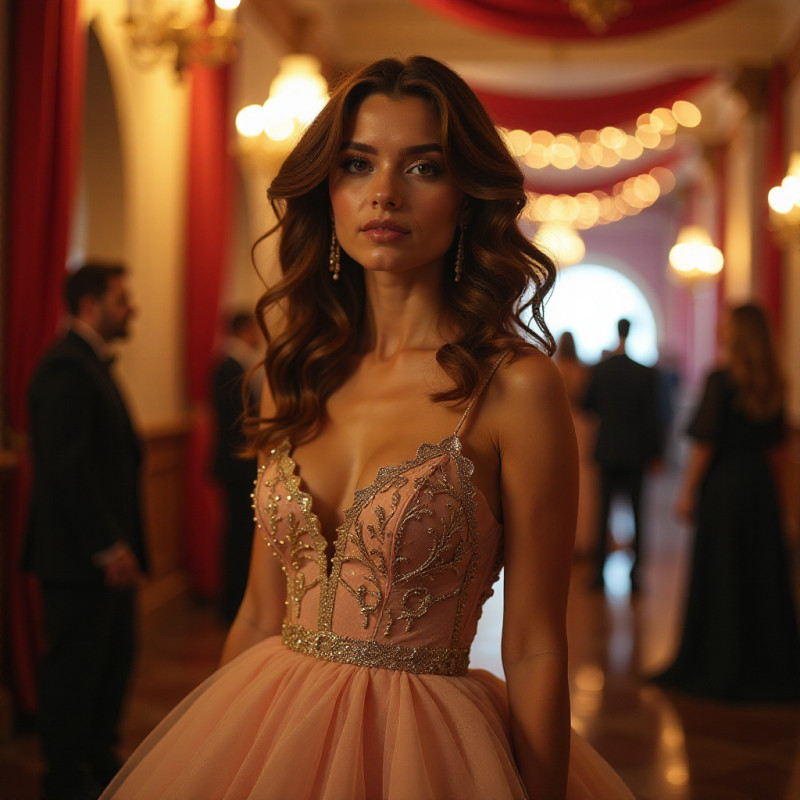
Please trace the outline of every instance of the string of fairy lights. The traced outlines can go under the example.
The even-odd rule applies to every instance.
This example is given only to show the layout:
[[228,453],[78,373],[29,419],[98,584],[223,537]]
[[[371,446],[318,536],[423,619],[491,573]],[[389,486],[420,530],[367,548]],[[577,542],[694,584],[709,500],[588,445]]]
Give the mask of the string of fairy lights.
[[[674,146],[679,128],[694,128],[701,122],[701,112],[692,102],[678,99],[669,109],[661,107],[640,115],[632,132],[611,126],[596,130],[585,130],[577,135],[540,130],[531,133],[521,130],[501,131],[512,154],[531,170],[539,170],[551,167],[559,170],[611,168],[623,161],[635,161],[647,151],[668,151]],[[553,194],[530,192],[525,217],[536,223],[562,222],[580,230],[614,222],[639,213],[675,188],[675,177],[671,170],[661,165],[614,183],[610,191],[596,190],[589,192]]]

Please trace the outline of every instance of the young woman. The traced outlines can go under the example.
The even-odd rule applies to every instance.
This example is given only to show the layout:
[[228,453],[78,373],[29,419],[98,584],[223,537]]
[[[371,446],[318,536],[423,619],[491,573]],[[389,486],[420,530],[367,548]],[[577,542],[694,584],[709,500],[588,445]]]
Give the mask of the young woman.
[[[522,175],[474,94],[456,74],[431,58],[415,57],[406,62],[384,59],[346,78],[283,165],[269,192],[279,220],[281,280],[267,291],[258,307],[267,341],[266,390],[253,441],[261,456],[254,497],[256,533],[248,588],[224,649],[222,668],[176,709],[137,751],[107,792],[109,797],[339,798],[454,799],[630,797],[609,766],[581,739],[570,737],[565,616],[576,509],[576,452],[567,399],[551,354],[554,343],[541,318],[541,303],[554,278],[554,266],[517,229],[517,217],[525,203]],[[481,608],[505,563],[505,612],[502,649],[507,685],[487,672],[467,670],[469,649]],[[524,325],[521,297],[532,283],[534,331]]]
[[720,329],[724,355],[723,365],[708,376],[703,397],[688,432],[694,440],[677,506],[678,516],[695,525],[693,558],[684,628],[676,660],[654,680],[664,685],[721,700],[758,702],[800,700],[800,637],[789,575],[789,565],[777,488],[780,446],[784,436],[783,401],[784,384],[766,319],[761,308],[748,304],[731,309]]

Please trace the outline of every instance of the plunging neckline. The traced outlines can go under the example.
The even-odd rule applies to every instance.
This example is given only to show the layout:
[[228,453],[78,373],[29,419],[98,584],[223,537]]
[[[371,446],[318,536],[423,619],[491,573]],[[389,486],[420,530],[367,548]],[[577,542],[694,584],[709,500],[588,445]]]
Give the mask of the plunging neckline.
[[[439,443],[424,441],[418,445],[415,456],[395,466],[383,466],[378,469],[375,477],[368,485],[353,492],[352,502],[344,511],[342,521],[334,529],[334,536],[330,541],[326,538],[319,518],[314,510],[314,497],[301,486],[304,482],[299,467],[292,454],[293,446],[287,436],[271,453],[271,457],[258,473],[264,472],[280,449],[282,458],[288,459],[294,492],[299,496],[304,513],[311,524],[310,538],[315,541],[317,550],[319,579],[329,591],[332,578],[338,575],[346,544],[347,532],[363,505],[362,500],[376,493],[380,486],[393,477],[401,475],[413,468],[421,466],[437,456],[445,455],[454,461],[460,474],[459,482],[465,496],[465,503],[476,504],[476,498],[480,498],[487,513],[494,524],[502,530],[502,523],[496,518],[483,491],[473,483],[472,479],[475,469],[474,463],[464,453],[459,433],[484,389],[506,356],[506,352],[500,355],[469,400],[462,416],[453,433],[441,439]],[[332,548],[332,557],[328,556],[328,547]]]
[[[321,522],[314,509],[314,496],[303,488],[304,481],[298,464],[292,454],[293,448],[288,437],[270,454],[270,458],[261,469],[263,473],[281,451],[280,456],[288,460],[290,467],[289,473],[296,481],[295,494],[299,496],[306,515],[313,521],[311,535],[322,541],[317,544],[318,558],[322,560],[319,571],[321,580],[328,584],[333,576],[335,569],[335,563],[343,552],[354,511],[363,505],[362,499],[373,495],[379,487],[392,477],[401,475],[415,467],[420,467],[437,457],[459,458],[464,462],[465,470],[463,489],[469,497],[480,497],[486,511],[494,524],[502,529],[502,523],[496,518],[483,491],[473,483],[474,464],[470,458],[464,454],[461,440],[456,432],[441,439],[438,444],[426,441],[419,444],[415,456],[396,465],[379,467],[374,479],[367,485],[354,491],[350,505],[344,509],[342,521],[334,527],[334,537],[330,540],[325,536]],[[332,555],[327,555],[330,546]]]

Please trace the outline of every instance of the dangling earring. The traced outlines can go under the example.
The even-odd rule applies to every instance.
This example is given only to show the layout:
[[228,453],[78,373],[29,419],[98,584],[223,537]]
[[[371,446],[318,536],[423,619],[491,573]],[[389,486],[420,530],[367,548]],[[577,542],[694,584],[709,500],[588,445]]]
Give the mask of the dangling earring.
[[329,270],[332,274],[333,281],[339,280],[341,253],[340,246],[336,234],[335,226],[332,220],[331,225],[331,235],[329,253]]
[[454,278],[455,282],[459,282],[462,276],[464,261],[464,232],[466,229],[466,225],[460,227],[460,231],[455,262],[455,271]]

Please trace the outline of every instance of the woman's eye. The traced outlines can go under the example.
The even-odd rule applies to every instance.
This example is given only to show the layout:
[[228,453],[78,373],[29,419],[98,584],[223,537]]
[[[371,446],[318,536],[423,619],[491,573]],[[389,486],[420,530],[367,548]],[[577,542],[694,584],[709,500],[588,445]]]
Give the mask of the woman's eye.
[[345,170],[351,173],[358,174],[366,172],[369,170],[370,166],[369,162],[361,156],[356,156],[345,159],[342,165]]
[[412,164],[409,171],[410,171],[423,177],[434,177],[440,175],[444,169],[437,163],[432,161],[419,161]]

